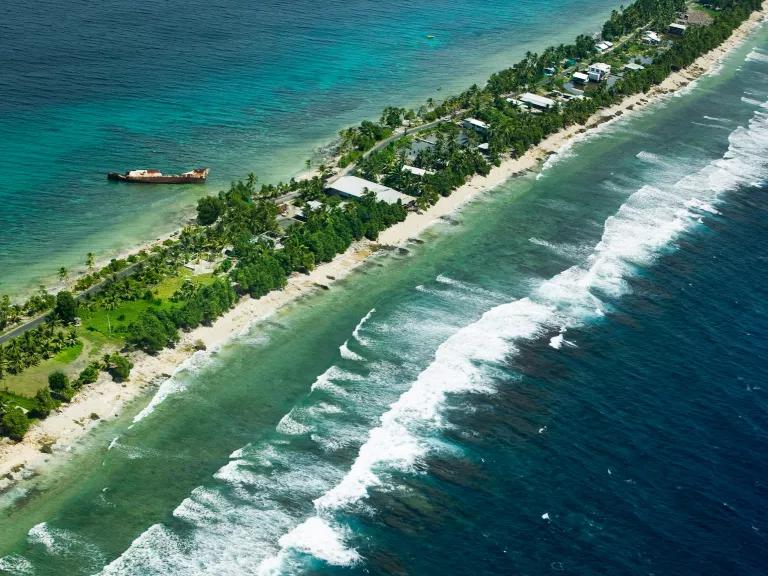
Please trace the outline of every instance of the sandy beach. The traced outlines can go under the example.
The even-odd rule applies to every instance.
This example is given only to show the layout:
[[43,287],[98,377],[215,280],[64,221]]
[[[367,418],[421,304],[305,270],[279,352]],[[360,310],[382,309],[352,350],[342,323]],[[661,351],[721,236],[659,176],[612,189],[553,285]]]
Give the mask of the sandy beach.
[[271,293],[257,300],[246,297],[212,326],[203,326],[184,334],[175,349],[166,349],[154,357],[139,352],[133,355],[134,367],[129,382],[116,384],[104,373],[96,383],[85,387],[72,403],[64,406],[33,427],[22,442],[14,444],[7,440],[0,443],[0,490],[33,473],[41,473],[51,454],[66,451],[101,421],[112,419],[122,412],[129,403],[158,386],[195,353],[195,342],[202,341],[208,350],[215,349],[291,302],[348,275],[377,251],[402,244],[419,235],[441,218],[455,211],[481,193],[494,189],[516,175],[535,169],[548,157],[596,127],[630,112],[642,109],[689,85],[704,74],[717,68],[720,61],[743,42],[763,20],[768,4],[766,0],[760,12],[756,12],[733,33],[720,47],[701,57],[689,67],[668,77],[663,83],[646,93],[628,97],[619,104],[595,114],[583,125],[573,126],[547,138],[521,158],[507,160],[484,177],[478,176],[424,212],[409,214],[406,220],[384,231],[376,243],[364,241],[353,244],[345,253],[305,275],[293,274],[284,290]]

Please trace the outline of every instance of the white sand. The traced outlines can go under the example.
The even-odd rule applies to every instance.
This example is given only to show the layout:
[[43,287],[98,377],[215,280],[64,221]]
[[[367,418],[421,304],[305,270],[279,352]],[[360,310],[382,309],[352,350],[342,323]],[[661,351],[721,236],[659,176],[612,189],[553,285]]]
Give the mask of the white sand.
[[[32,428],[23,442],[15,444],[6,441],[0,445],[0,490],[31,471],[41,472],[44,464],[51,457],[39,451],[43,445],[55,443],[56,451],[72,446],[89,428],[99,423],[90,416],[95,413],[100,419],[113,418],[133,399],[169,375],[195,352],[193,344],[200,339],[208,348],[216,347],[298,298],[347,275],[378,249],[377,244],[364,241],[355,244],[331,262],[321,265],[308,275],[292,275],[285,290],[271,293],[257,300],[246,298],[210,327],[200,327],[184,335],[175,349],[165,350],[155,357],[140,353],[134,355],[135,367],[127,384],[116,384],[106,374],[78,395],[75,400]],[[764,17],[768,4],[767,0],[761,10],[755,13],[732,34],[720,47],[701,57],[687,69],[671,75],[664,82],[647,93],[631,96],[615,106],[601,111],[589,119],[585,125],[574,126],[549,137],[521,158],[507,160],[485,177],[478,176],[423,213],[411,213],[405,221],[388,229],[381,234],[378,244],[388,246],[401,244],[420,234],[440,218],[453,212],[482,192],[493,189],[517,174],[537,167],[542,160],[568,143],[574,136],[631,110],[636,110],[686,86],[706,72],[715,68],[726,55],[742,43]]]

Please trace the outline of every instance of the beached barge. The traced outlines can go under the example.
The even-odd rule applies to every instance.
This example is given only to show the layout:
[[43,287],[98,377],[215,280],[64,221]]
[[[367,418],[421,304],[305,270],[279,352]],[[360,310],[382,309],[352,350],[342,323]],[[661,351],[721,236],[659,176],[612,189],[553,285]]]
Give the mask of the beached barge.
[[209,172],[209,168],[201,168],[178,174],[166,175],[157,170],[149,169],[133,170],[122,173],[111,172],[106,175],[109,180],[152,184],[186,184],[205,183]]

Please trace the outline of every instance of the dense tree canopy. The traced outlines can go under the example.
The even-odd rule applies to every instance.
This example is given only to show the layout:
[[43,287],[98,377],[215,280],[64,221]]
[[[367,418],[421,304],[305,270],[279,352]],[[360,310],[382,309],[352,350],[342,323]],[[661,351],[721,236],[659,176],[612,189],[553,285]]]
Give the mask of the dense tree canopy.
[[77,315],[77,304],[71,292],[62,289],[56,296],[56,304],[54,310],[54,316],[64,324],[70,324],[74,322]]

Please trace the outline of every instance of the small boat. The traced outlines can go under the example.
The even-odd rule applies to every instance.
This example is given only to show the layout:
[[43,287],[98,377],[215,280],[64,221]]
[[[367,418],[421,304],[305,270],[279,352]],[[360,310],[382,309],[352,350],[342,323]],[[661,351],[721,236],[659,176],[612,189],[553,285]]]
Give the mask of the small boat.
[[435,37],[434,35],[428,34],[427,36],[426,34],[426,38],[430,40],[434,39]]
[[166,175],[157,170],[151,169],[147,169],[131,170],[124,173],[109,172],[107,175],[108,180],[154,184],[201,184],[205,183],[209,172],[209,168],[201,168],[178,174],[174,174]]

